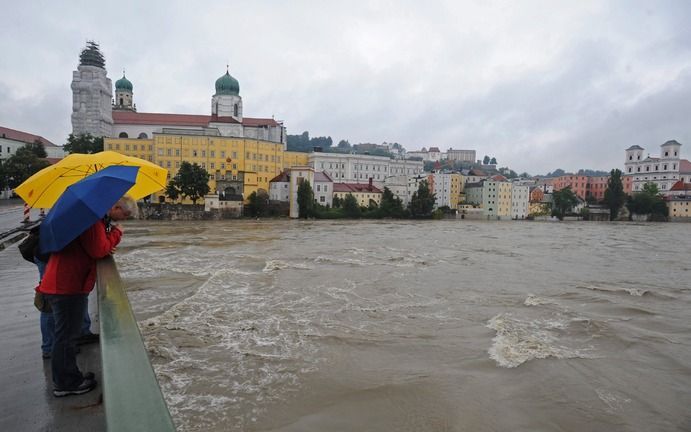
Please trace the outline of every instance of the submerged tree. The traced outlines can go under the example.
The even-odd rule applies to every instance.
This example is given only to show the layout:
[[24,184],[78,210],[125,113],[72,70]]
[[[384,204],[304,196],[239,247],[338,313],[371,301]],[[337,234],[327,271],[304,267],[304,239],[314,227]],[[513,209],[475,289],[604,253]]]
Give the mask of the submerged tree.
[[409,207],[410,212],[412,217],[417,218],[431,217],[436,198],[435,194],[431,193],[428,182],[424,180],[419,183],[417,191],[413,193]]
[[572,210],[574,206],[578,203],[578,198],[574,192],[572,191],[570,185],[560,190],[553,192],[553,215],[557,216],[561,221],[565,215]]
[[610,211],[610,220],[615,220],[621,208],[626,203],[626,194],[624,191],[622,180],[622,172],[618,169],[614,169],[610,172],[610,176],[608,180],[607,188],[604,195],[604,201]]

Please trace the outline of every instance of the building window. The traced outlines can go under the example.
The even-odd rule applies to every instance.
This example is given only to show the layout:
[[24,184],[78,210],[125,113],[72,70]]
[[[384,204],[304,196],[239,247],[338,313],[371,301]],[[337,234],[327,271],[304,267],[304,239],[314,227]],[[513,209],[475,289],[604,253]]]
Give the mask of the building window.
[[126,132],[122,132],[117,136],[120,138],[128,138],[128,134]]

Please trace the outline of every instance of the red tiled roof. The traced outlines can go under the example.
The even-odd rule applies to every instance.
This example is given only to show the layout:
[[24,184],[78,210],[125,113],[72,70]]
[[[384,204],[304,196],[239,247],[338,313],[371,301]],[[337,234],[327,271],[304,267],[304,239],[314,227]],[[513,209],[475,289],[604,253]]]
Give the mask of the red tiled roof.
[[496,175],[491,177],[491,179],[495,181],[503,182],[507,181],[507,178],[505,176],[501,175]]
[[382,191],[376,187],[372,185],[372,186],[366,183],[362,184],[346,183],[333,183],[333,192],[338,192],[373,193],[382,193]]
[[320,172],[315,172],[314,179],[315,182],[333,182],[333,179],[325,172]]
[[40,136],[0,126],[0,137],[22,142],[27,143],[32,143],[36,141],[40,141],[44,146],[58,147],[48,140]]
[[289,176],[287,171],[284,171],[279,174],[270,180],[270,183],[282,182],[286,183],[290,181]]
[[[191,126],[204,127],[216,122],[223,123],[237,123],[239,122],[231,117],[220,117],[213,115],[176,114],[162,113],[146,113],[130,111],[122,111],[114,110],[112,114],[114,123],[119,124],[156,125],[175,126]],[[280,124],[273,119],[254,118],[244,117],[241,123],[245,126],[255,127],[260,126],[277,126]]]
[[674,184],[670,190],[673,191],[691,191],[691,183],[684,183],[681,179]]
[[680,161],[680,166],[679,166],[681,175],[682,174],[690,174],[691,172],[691,163],[689,160],[683,159],[681,160]]

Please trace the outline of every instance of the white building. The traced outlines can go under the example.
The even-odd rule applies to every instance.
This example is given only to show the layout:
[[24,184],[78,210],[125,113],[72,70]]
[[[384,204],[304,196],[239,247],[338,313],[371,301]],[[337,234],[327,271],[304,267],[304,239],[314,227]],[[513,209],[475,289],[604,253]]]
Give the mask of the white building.
[[451,148],[446,152],[446,159],[450,160],[473,163],[476,161],[476,150],[455,150]]
[[390,176],[407,175],[411,176],[423,173],[423,162],[404,159],[391,159],[387,157],[369,155],[314,152],[309,154],[309,165],[316,170],[325,172],[334,182],[343,183],[369,183],[370,177],[377,188],[383,188],[386,178]]
[[[637,145],[632,146],[626,149],[626,157],[624,174],[632,177],[632,192],[643,191],[643,185],[650,182],[656,184],[659,190],[664,194],[671,189],[676,182],[681,179],[683,170],[686,171],[687,166],[691,165],[688,160],[682,159],[680,150],[681,144],[674,140],[670,140],[661,145],[660,157],[653,157],[648,154],[644,157],[645,149]],[[691,176],[691,172],[687,175]]]
[[529,215],[529,210],[530,186],[512,183],[511,188],[511,217],[514,219],[524,219]]
[[270,179],[269,190],[269,200],[274,201],[288,202],[290,198],[290,181],[289,170],[285,170],[271,180]]
[[314,181],[313,188],[315,201],[322,206],[327,206],[331,207],[333,204],[333,180],[325,172],[317,171],[314,175]]
[[50,162],[54,162],[58,159],[64,158],[64,152],[63,148],[54,144],[41,136],[0,126],[0,163],[15,154],[17,150],[26,144],[30,144],[36,142],[43,144],[45,151]]

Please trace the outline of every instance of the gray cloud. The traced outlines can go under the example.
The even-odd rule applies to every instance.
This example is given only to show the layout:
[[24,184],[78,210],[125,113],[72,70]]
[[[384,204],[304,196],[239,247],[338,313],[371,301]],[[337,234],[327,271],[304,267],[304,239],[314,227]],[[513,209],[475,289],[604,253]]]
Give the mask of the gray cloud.
[[489,154],[516,170],[540,174],[560,167],[565,169],[622,167],[623,149],[636,143],[656,154],[658,145],[671,138],[681,141],[689,158],[691,129],[688,125],[691,58],[691,5],[687,2],[544,2],[540,1],[479,3],[461,2],[354,2],[341,4],[309,2],[197,3],[124,1],[110,4],[10,4],[7,8],[6,26],[0,27],[0,49],[4,57],[0,67],[0,124],[42,135],[60,144],[70,131],[71,75],[86,38],[99,40],[106,56],[109,75],[115,81],[126,68],[139,110],[151,112],[209,113],[214,80],[224,73],[226,62],[240,83],[247,116],[283,119],[290,133],[309,132],[357,142],[397,141],[410,150],[431,146],[476,149],[479,155]]

